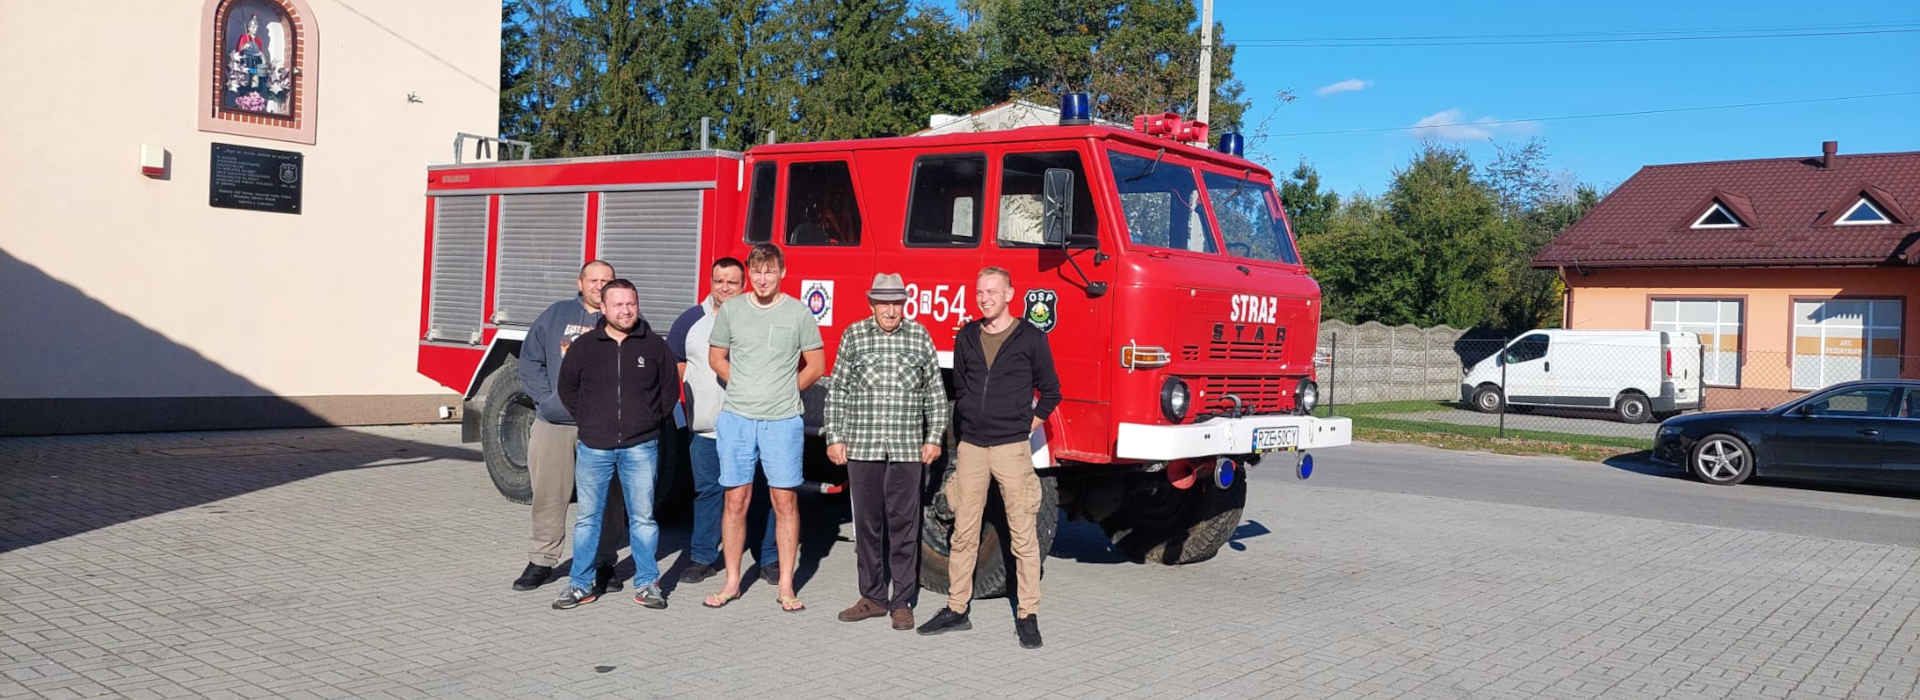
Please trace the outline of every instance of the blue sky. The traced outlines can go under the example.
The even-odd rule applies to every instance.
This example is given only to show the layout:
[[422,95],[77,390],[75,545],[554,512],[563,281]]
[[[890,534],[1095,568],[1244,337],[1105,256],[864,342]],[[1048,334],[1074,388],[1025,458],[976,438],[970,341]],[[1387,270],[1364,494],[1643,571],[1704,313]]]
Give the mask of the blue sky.
[[[1494,143],[1517,145],[1536,137],[1545,141],[1551,169],[1564,179],[1612,188],[1646,164],[1817,155],[1823,140],[1838,140],[1841,154],[1920,150],[1920,95],[1623,117],[1487,125],[1479,122],[1920,91],[1920,6],[1892,2],[1825,5],[1769,0],[1448,3],[1400,1],[1295,4],[1258,0],[1215,0],[1215,16],[1238,49],[1234,68],[1254,105],[1246,119],[1250,128],[1267,118],[1269,135],[1250,156],[1283,173],[1303,157],[1320,171],[1325,186],[1344,195],[1359,190],[1378,195],[1427,138],[1466,148],[1477,164],[1495,156]],[[1255,46],[1254,41],[1321,41],[1355,37],[1462,37],[1494,45],[1404,46]],[[1911,31],[1837,36],[1530,45],[1512,45],[1511,41],[1879,31]],[[1292,90],[1299,99],[1282,105],[1272,98],[1279,90]],[[1394,128],[1400,131],[1335,134],[1314,132]],[[1413,131],[1422,122],[1454,126]]]
[[[1261,162],[1280,172],[1305,157],[1334,191],[1380,193],[1426,137],[1465,147],[1479,164],[1494,157],[1492,142],[1516,145],[1536,136],[1546,142],[1550,168],[1584,182],[1612,188],[1645,164],[1816,155],[1823,140],[1838,140],[1841,153],[1920,150],[1920,95],[1625,117],[1488,125],[1473,122],[1900,92],[1920,92],[1920,31],[1817,37],[1531,45],[1505,43],[1532,35],[1535,39],[1630,38],[1626,33],[1675,32],[1664,36],[1920,30],[1920,7],[1895,3],[1813,5],[1759,0],[1735,2],[1485,3],[1468,8],[1424,2],[1314,3],[1293,11],[1280,4],[1255,0],[1215,0],[1216,20],[1225,25],[1226,40],[1239,45],[1234,68],[1253,99],[1249,126],[1272,114]],[[1321,47],[1253,46],[1252,41],[1345,37],[1476,36],[1521,35],[1482,39],[1497,45]],[[1462,125],[1414,132],[1311,134],[1306,132],[1415,126],[1423,121]],[[1298,100],[1281,106],[1271,96],[1282,89],[1293,89]]]

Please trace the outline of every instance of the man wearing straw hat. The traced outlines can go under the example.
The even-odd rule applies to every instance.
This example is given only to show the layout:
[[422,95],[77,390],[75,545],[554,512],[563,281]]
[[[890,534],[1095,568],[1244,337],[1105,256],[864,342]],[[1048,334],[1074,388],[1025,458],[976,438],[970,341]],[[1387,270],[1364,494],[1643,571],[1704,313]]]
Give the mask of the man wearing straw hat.
[[914,624],[912,609],[917,601],[920,500],[925,465],[939,457],[949,410],[934,343],[925,327],[903,316],[908,293],[900,274],[876,274],[868,294],[872,317],[849,325],[841,337],[821,431],[831,461],[847,466],[854,526],[860,600],[837,616],[847,623],[888,615],[894,630],[911,630]]

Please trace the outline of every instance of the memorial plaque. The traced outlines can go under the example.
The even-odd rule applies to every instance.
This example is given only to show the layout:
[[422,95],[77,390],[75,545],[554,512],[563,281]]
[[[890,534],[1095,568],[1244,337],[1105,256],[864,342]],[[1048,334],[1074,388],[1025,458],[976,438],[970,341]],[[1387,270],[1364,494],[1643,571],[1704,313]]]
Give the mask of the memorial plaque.
[[214,143],[211,147],[210,190],[210,206],[298,214],[301,208],[303,171],[303,153]]

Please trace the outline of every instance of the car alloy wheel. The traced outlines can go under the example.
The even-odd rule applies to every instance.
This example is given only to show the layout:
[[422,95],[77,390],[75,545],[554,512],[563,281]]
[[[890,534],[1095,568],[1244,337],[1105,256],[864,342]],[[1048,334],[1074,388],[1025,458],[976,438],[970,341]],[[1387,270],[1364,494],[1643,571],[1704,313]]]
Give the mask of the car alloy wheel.
[[1715,484],[1734,484],[1744,480],[1752,472],[1752,458],[1746,446],[1731,436],[1715,435],[1705,439],[1694,449],[1692,459],[1695,474],[1704,481]]

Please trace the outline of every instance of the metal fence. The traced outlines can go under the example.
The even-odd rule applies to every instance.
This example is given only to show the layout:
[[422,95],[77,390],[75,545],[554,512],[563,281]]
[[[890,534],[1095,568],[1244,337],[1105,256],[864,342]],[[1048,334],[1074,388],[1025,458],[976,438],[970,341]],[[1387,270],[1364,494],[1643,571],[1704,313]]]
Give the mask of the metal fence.
[[1857,339],[1828,338],[1819,343],[1797,343],[1792,352],[1747,351],[1725,341],[1665,347],[1652,334],[1643,338],[1565,337],[1523,333],[1517,338],[1477,338],[1451,329],[1382,333],[1381,329],[1341,328],[1323,335],[1317,362],[1325,410],[1332,415],[1366,416],[1386,426],[1468,428],[1502,437],[1546,437],[1537,433],[1651,440],[1660,421],[1674,414],[1704,410],[1750,410],[1771,408],[1839,382],[1875,378],[1920,378],[1920,356],[1894,355],[1891,348]]

